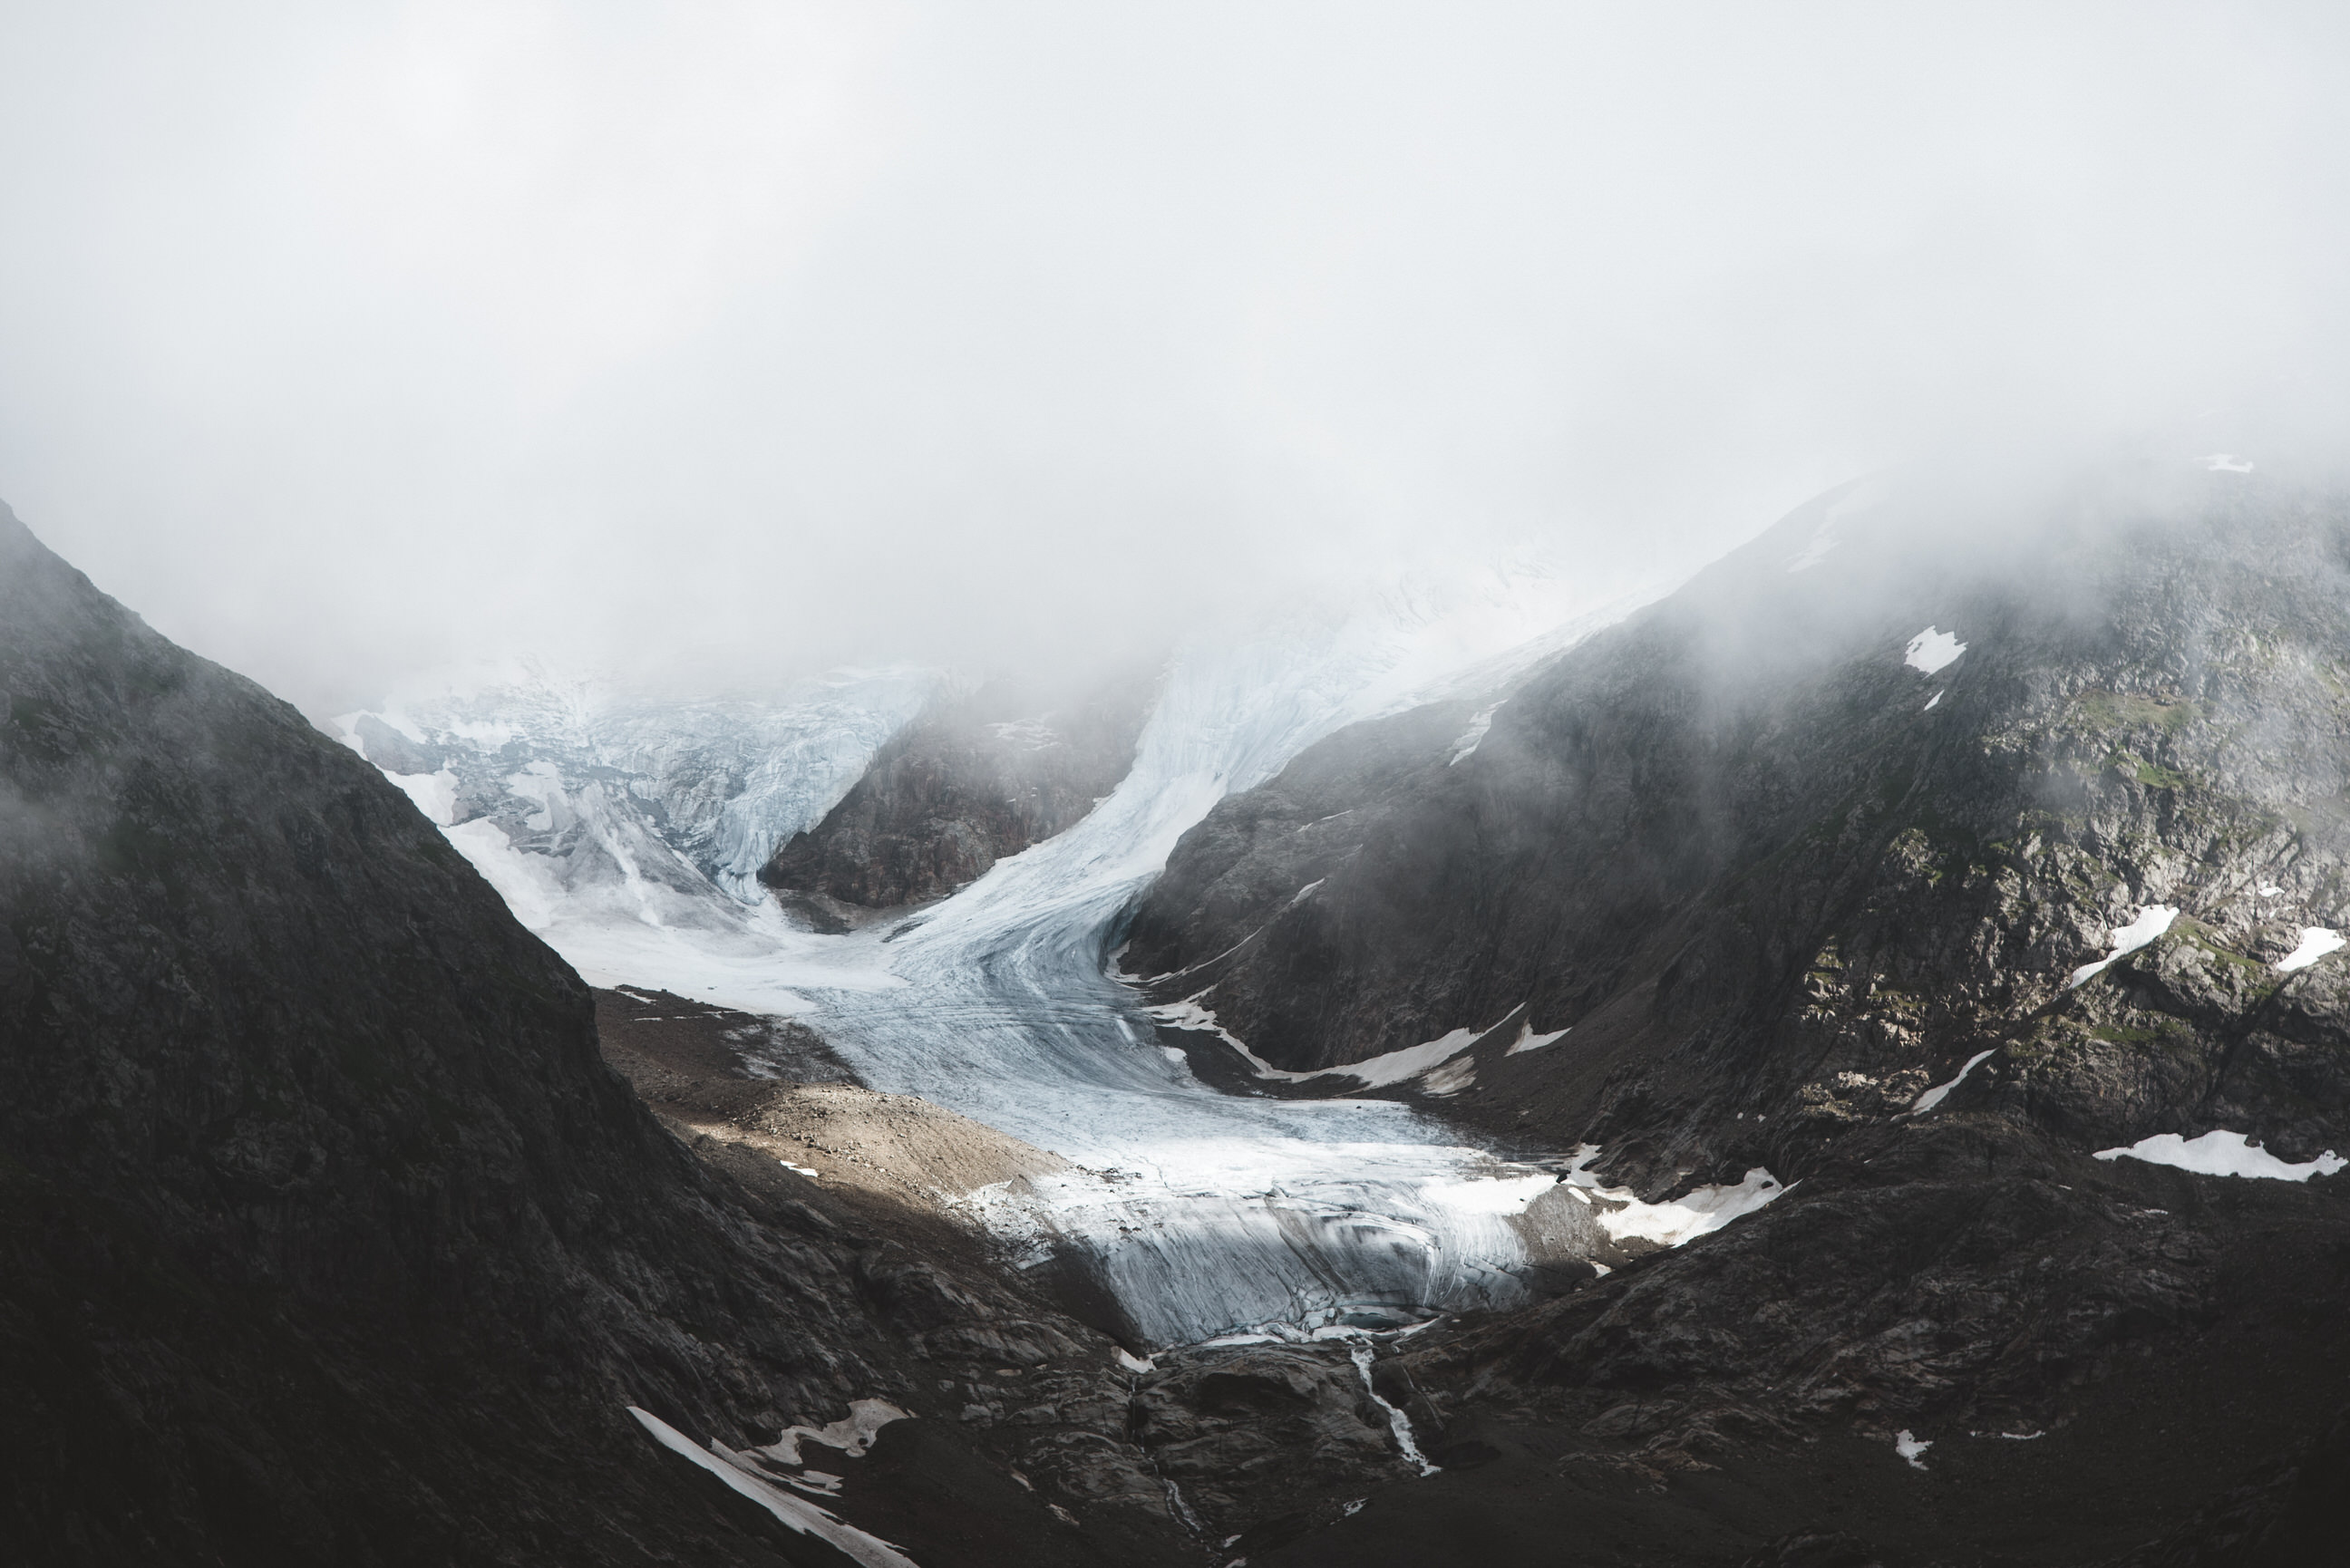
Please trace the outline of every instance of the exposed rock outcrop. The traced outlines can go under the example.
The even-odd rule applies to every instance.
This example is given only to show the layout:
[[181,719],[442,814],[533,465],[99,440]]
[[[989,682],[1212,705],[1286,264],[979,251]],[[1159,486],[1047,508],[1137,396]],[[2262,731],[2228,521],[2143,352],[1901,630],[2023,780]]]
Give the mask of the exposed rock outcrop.
[[861,910],[889,909],[940,898],[977,878],[998,860],[1056,835],[1081,819],[1128,772],[1157,686],[1156,675],[1129,673],[1082,691],[1054,692],[1025,682],[1000,679],[936,705],[881,749],[859,782],[815,828],[795,835],[778,850],[761,878],[824,929],[842,929]]
[[[2350,1127],[2350,959],[2279,969],[2303,932],[2350,919],[2350,819],[2338,784],[2349,763],[2350,507],[2219,476],[2191,495],[2089,493],[1960,540],[1915,540],[1909,514],[1837,519],[1840,546],[1803,574],[1785,569],[1824,522],[1817,504],[1627,625],[1596,638],[1508,696],[1468,755],[1450,708],[1333,736],[1263,788],[1225,801],[1182,844],[1134,918],[1124,967],[1198,1002],[1274,1064],[1324,1068],[1494,1022],[1523,1004],[1532,1033],[1574,1033],[1535,1051],[1484,1046],[1451,1108],[1565,1137],[1648,1143],[1643,1175],[1794,1158],[1808,1139],[1894,1116],[1989,1048],[1950,1104],[1997,1103],[2090,1147],[2228,1126],[2303,1160]],[[2181,911],[2151,942],[2074,989],[2071,976],[2148,909]],[[1927,629],[1954,630],[1967,650],[1929,674],[1903,653]]]

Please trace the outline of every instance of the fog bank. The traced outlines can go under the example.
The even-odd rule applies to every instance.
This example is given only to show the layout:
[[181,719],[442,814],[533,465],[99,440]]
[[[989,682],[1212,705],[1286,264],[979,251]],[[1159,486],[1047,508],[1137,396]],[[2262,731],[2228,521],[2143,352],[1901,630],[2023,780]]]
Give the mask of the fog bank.
[[1564,7],[1501,5],[234,4],[0,7],[0,493],[47,540],[167,632],[321,711],[364,702],[418,667],[522,650],[740,684],[847,660],[1055,661],[1146,645],[1201,618],[1430,563],[1511,565],[1607,589],[1690,569],[1829,483],[1927,450],[2052,431],[2201,451],[2295,446],[2350,412],[2350,339],[2331,275],[2345,235],[2345,21],[2316,6]]

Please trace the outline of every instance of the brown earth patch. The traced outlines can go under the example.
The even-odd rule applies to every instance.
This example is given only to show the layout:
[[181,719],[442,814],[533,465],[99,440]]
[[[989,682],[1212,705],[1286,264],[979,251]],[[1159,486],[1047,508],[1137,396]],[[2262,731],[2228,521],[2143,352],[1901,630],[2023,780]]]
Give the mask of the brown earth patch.
[[1069,1168],[1063,1158],[921,1098],[867,1089],[815,1032],[799,1023],[718,1008],[663,992],[630,987],[595,991],[602,1052],[653,1110],[691,1142],[697,1135],[746,1147],[844,1198],[861,1193],[896,1209],[904,1208],[964,1223],[952,1200],[993,1183]]

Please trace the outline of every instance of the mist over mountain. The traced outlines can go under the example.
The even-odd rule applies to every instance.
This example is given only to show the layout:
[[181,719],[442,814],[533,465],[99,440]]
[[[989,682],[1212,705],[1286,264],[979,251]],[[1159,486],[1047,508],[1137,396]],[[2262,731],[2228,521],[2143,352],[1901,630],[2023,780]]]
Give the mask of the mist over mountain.
[[[170,647],[14,527],[6,611],[9,1155],[23,1195],[9,1288],[23,1428],[54,1435],[10,1504],[44,1560],[479,1556],[815,1562],[1180,1562],[1233,1538],[1271,1563],[1482,1562],[1572,1542],[1569,1561],[2291,1563],[2338,1525],[2345,1107],[2341,824],[2350,502],[2215,453],[2196,463],[2093,461],[2021,484],[1921,464],[1832,489],[1659,602],[1607,608],[1502,654],[1409,599],[1182,652],[1090,718],[1053,693],[837,680],[784,705],[615,703],[582,688],[494,684],[315,730],[255,688]],[[980,822],[1026,826],[943,881],[834,883],[774,902],[809,867],[912,867]],[[127,1509],[78,1479],[124,1441],[159,1456]],[[1071,818],[1021,815],[1097,771],[1107,790]]]
[[2330,442],[2345,412],[2343,19],[2325,6],[1702,7],[1669,16],[1595,7],[837,5],[300,6],[255,0],[205,9],[110,3],[0,11],[0,197],[23,240],[0,257],[0,487],[69,557],[182,641],[260,677],[318,718],[380,702],[415,670],[535,650],[560,667],[676,671],[686,689],[777,682],[846,663],[973,664],[1033,676],[1105,651],[1149,658],[1204,617],[1244,625],[1301,591],[1340,594],[1413,563],[1534,560],[1607,594],[1686,576],[1830,484],[1937,450],[2158,432],[2185,455]]
[[2332,7],[1139,5],[775,3],[0,7],[0,1557],[45,1564],[682,1563],[888,1567],[2299,1568],[2339,1556],[2350,1487],[2350,321],[2342,306],[2350,28]]

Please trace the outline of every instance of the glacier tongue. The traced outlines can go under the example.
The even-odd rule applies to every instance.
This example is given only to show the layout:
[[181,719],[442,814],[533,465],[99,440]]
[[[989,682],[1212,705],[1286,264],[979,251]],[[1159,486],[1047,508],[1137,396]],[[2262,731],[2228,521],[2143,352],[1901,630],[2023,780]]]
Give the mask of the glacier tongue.
[[598,982],[651,985],[756,1012],[806,1012],[874,1088],[924,1096],[1071,1159],[1077,1170],[986,1189],[966,1199],[978,1219],[1028,1248],[1027,1262],[1081,1271],[1120,1305],[1135,1334],[1152,1343],[1193,1343],[1243,1325],[1336,1323],[1367,1309],[1500,1305],[1523,1297],[1528,1226],[1515,1222],[1556,1178],[1496,1160],[1409,1107],[1377,1100],[1301,1101],[1220,1095],[1158,1047],[1152,1020],[1104,961],[1122,913],[1186,831],[1225,794],[1263,782],[1306,745],[1344,725],[1440,695],[1490,695],[1533,659],[1614,618],[1622,607],[1568,624],[1554,582],[1503,583],[1464,596],[1390,595],[1366,610],[1197,642],[1175,659],[1127,779],[1078,826],[1015,857],[909,922],[834,937],[795,930],[757,891],[754,874],[784,836],[817,820],[931,691],[935,677],[906,670],[840,677],[773,703],[644,704],[536,677],[340,720],[346,736],[411,790],[531,927]]
[[1080,1170],[986,1190],[969,1200],[991,1227],[1106,1286],[1139,1337],[1154,1343],[1194,1342],[1244,1324],[1328,1323],[1360,1306],[1454,1307],[1503,1304],[1523,1296],[1524,1245],[1512,1221],[1553,1179],[1498,1163],[1440,1125],[1394,1102],[1280,1100],[1216,1094],[1159,1048],[1152,1021],[1132,992],[1107,977],[1105,958],[1122,910],[1162,867],[1177,839],[1226,794],[1263,782],[1306,745],[1348,722],[1391,710],[1506,649],[1479,644],[1476,613],[1451,620],[1420,603],[1189,648],[1173,664],[1127,780],[1080,825],[997,866],[889,944],[886,962],[903,988],[818,995],[825,1033],[876,1088],[923,1096],[1070,1158]]

